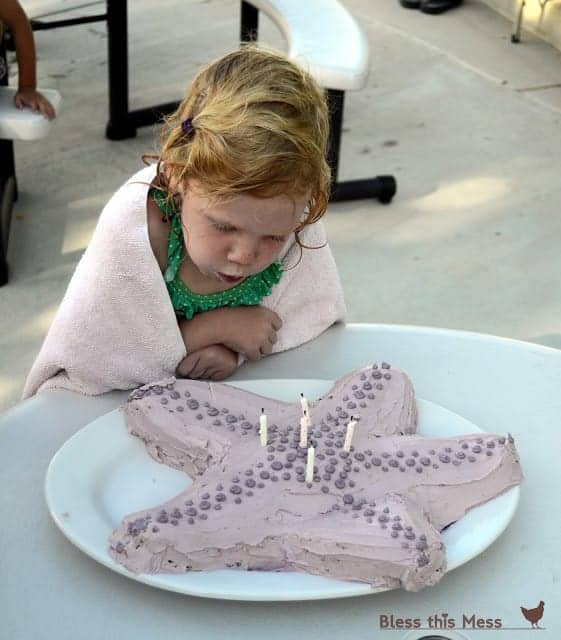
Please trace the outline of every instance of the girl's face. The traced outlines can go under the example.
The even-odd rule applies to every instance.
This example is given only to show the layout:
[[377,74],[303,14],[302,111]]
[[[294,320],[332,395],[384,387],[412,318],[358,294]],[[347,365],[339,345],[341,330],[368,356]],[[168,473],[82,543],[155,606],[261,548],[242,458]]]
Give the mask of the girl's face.
[[266,198],[261,198],[246,194],[236,195],[225,201],[217,201],[208,197],[197,181],[189,181],[183,193],[181,213],[187,252],[193,264],[204,276],[231,285],[263,270],[276,259],[299,222],[310,197],[310,193],[291,196],[282,195]]

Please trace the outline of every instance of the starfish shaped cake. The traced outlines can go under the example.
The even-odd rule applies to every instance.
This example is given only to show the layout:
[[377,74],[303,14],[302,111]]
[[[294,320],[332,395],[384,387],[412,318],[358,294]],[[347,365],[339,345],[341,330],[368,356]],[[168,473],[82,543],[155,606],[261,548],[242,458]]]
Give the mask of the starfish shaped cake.
[[[446,570],[446,555],[440,532],[471,509],[521,482],[522,474],[512,437],[479,433],[443,439],[426,438],[415,434],[417,415],[412,384],[403,372],[385,363],[356,370],[337,381],[326,395],[309,404],[308,444],[316,448],[312,482],[306,482],[307,447],[300,447],[301,402],[285,403],[221,384],[171,379],[134,390],[123,410],[129,433],[142,439],[152,457],[193,477],[192,486],[164,504],[127,516],[109,540],[110,555],[134,573],[182,572],[236,567],[245,570],[300,571],[382,587],[416,590],[436,583]],[[260,445],[259,418],[263,407],[269,420],[267,446]],[[352,415],[357,422],[350,451],[344,451],[345,430]]]

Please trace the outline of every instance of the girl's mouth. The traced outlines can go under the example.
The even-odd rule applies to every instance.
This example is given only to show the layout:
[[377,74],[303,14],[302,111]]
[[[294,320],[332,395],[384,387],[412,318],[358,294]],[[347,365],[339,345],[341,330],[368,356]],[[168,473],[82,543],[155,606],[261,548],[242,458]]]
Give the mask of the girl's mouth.
[[222,280],[227,283],[231,284],[239,282],[244,278],[241,276],[231,276],[218,272],[217,274],[221,280]]

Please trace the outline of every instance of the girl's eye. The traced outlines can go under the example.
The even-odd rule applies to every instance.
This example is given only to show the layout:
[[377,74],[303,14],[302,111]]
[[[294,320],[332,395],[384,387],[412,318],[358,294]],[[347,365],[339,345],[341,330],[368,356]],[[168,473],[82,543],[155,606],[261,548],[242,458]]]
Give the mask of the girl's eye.
[[218,223],[213,223],[214,228],[219,231],[225,233],[231,232],[235,231],[235,227]]
[[272,241],[275,242],[281,243],[285,242],[286,238],[285,236],[277,236],[271,235],[273,236],[267,236],[267,239]]

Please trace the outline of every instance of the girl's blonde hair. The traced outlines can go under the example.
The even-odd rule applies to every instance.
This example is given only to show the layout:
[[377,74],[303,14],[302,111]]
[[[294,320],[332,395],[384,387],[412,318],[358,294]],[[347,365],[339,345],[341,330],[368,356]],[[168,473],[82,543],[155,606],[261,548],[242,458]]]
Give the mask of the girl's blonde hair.
[[[162,149],[159,158],[161,186],[183,185],[187,179],[199,180],[208,196],[221,198],[244,193],[266,198],[282,194],[292,195],[304,193],[311,188],[311,196],[305,217],[300,223],[296,233],[321,218],[327,207],[330,182],[330,172],[326,159],[329,125],[328,112],[324,92],[307,72],[278,52],[248,44],[205,66],[195,77],[178,109],[165,120],[162,132]],[[190,117],[190,126],[181,125]]]

